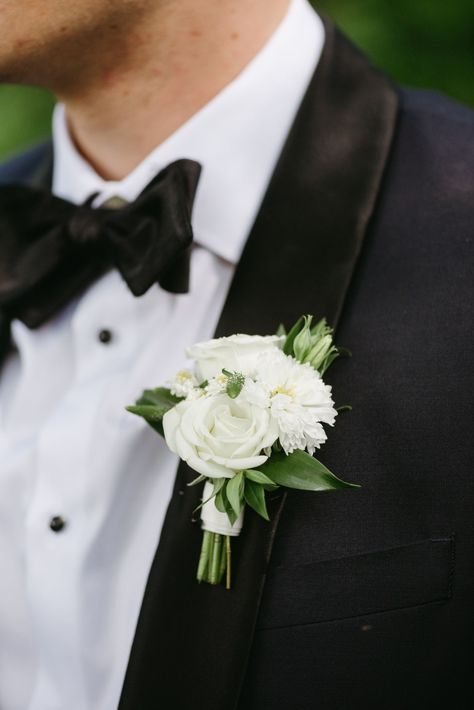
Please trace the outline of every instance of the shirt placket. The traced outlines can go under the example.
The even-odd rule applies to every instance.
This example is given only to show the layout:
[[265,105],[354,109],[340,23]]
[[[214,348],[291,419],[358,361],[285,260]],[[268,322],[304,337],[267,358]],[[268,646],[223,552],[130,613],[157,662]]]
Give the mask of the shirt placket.
[[112,287],[106,288],[99,284],[96,292],[85,297],[73,318],[71,335],[74,372],[70,385],[60,396],[39,430],[35,458],[35,481],[26,523],[26,556],[27,583],[38,657],[38,670],[35,689],[29,710],[63,710],[65,702],[71,710],[87,708],[87,684],[84,677],[84,662],[83,624],[84,562],[91,545],[95,543],[94,535],[109,507],[106,490],[100,503],[90,510],[91,464],[94,441],[100,440],[100,422],[95,419],[111,377],[126,366],[134,336],[128,327],[129,338],[123,337],[129,323],[127,302],[119,303],[122,289],[113,289],[117,282],[112,279]]

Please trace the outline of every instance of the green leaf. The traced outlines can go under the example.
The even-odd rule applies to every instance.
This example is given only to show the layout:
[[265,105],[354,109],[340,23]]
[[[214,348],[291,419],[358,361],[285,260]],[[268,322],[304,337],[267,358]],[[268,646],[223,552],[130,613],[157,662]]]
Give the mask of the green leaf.
[[305,452],[298,450],[287,456],[283,453],[276,453],[258,469],[275,483],[285,487],[303,490],[320,491],[347,488],[360,488],[355,484],[349,484],[336,477],[320,462]]
[[259,484],[247,478],[245,482],[244,496],[247,503],[253,510],[266,520],[269,521],[269,518],[266,505],[264,488]]
[[226,504],[224,500],[225,490],[223,487],[216,495],[215,499],[215,503],[216,507],[219,512],[224,513],[226,512]]
[[145,390],[135,404],[138,405],[153,405],[166,409],[166,411],[174,406],[185,398],[174,396],[169,389],[160,387],[150,390]]
[[164,414],[170,409],[184,399],[172,395],[169,389],[163,388],[158,388],[151,390],[145,390],[135,404],[127,407],[126,410],[145,419],[150,426],[162,436],[164,436],[162,421]]
[[[193,514],[198,511],[207,503],[217,496],[217,495],[224,485],[227,479],[223,478],[213,479],[213,490],[212,494],[206,499],[201,501],[201,503],[193,510]],[[192,486],[196,484],[206,480],[206,476],[199,476],[198,478],[193,480],[188,486]],[[225,512],[224,510],[220,512]]]
[[161,421],[163,417],[165,412],[168,411],[153,405],[132,405],[126,407],[126,410],[143,418],[150,422],[156,422]]
[[164,432],[162,422],[163,417],[167,410],[160,409],[153,405],[133,405],[126,407],[126,410],[143,418],[159,434],[164,437]]
[[232,526],[234,524],[238,516],[236,514],[227,498],[226,491],[227,486],[224,485],[217,494],[215,498],[215,504],[217,509],[222,513],[227,514],[229,520]]
[[287,336],[287,333],[284,324],[280,323],[277,330],[276,335],[279,336]]
[[206,480],[206,476],[202,475],[199,475],[199,476],[189,483],[188,482],[187,486],[190,487],[197,485]]
[[212,482],[213,482],[213,494],[216,495],[221,490],[228,479],[224,478],[214,478]]
[[270,479],[265,474],[258,470],[252,469],[250,470],[245,470],[244,473],[245,478],[262,485],[268,485],[275,486],[274,482]]
[[286,340],[284,344],[283,351],[286,355],[293,355],[293,344],[296,337],[304,325],[304,318],[302,315],[290,330],[287,336]]
[[244,477],[241,471],[232,478],[228,480],[226,491],[227,498],[233,511],[235,512],[236,516],[239,516],[242,508],[243,501],[244,481]]

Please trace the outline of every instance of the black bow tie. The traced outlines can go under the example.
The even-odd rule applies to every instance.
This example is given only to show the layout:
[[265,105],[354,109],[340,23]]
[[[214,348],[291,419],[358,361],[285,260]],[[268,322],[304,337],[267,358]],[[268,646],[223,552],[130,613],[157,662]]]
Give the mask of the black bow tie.
[[93,196],[83,205],[77,206],[57,197],[46,191],[24,186],[8,186],[0,188],[0,310],[6,319],[18,318],[31,328],[38,327],[109,268],[116,267],[135,296],[143,295],[155,282],[173,293],[187,292],[189,284],[189,260],[192,241],[191,212],[200,172],[199,163],[183,159],[172,163],[155,177],[133,203],[91,208]]

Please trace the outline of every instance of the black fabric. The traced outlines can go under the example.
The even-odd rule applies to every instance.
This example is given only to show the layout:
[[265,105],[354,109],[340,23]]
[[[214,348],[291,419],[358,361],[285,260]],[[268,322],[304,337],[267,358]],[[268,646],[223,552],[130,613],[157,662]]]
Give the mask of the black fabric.
[[[119,710],[191,710],[399,710],[471,707],[474,699],[470,674],[474,631],[474,487],[472,445],[472,246],[474,215],[474,118],[471,112],[435,95],[401,91],[399,108],[391,86],[328,24],[324,55],[295,124],[239,266],[217,332],[272,332],[282,319],[289,323],[303,311],[328,316],[337,326],[337,342],[351,349],[354,357],[337,361],[328,373],[337,404],[352,403],[353,412],[341,415],[319,456],[330,469],[362,488],[323,494],[292,491],[271,501],[271,525],[248,513],[242,537],[235,544],[235,587],[232,591],[196,584],[194,574],[201,533],[190,521],[198,489],[185,487],[190,471],[181,465],[157,554],[151,570]],[[36,172],[37,160],[23,172]]]
[[[263,605],[258,621],[259,629],[275,629],[337,620],[343,618],[370,615],[391,609],[395,610],[450,599],[452,595],[452,574],[454,570],[454,537],[422,541],[338,558],[272,568],[269,573],[266,585],[267,604]],[[409,569],[417,569],[416,575],[406,575]],[[338,595],[334,594],[334,588],[338,588]]]
[[[316,73],[296,119],[236,271],[216,332],[217,336],[238,332],[273,333],[281,321],[291,325],[301,313],[310,312],[319,317],[325,315],[333,325],[337,324],[391,146],[399,99],[390,83],[362,59],[332,28],[328,28],[325,48]],[[195,474],[182,464],[148,582],[126,678],[120,709],[167,707],[187,707],[193,698],[196,707],[211,710],[235,707],[245,673],[265,581],[266,571],[284,502],[283,496],[272,501],[269,524],[248,509],[243,532],[233,543],[235,577],[233,591],[196,584],[195,577],[201,537],[199,526],[189,524],[200,493],[199,488],[185,488]],[[177,683],[174,668],[186,668],[188,684]],[[216,667],[211,681],[203,669]],[[346,141],[340,141],[340,132],[347,133]],[[366,105],[370,101],[372,111],[368,116]],[[156,665],[165,670],[157,676]]]
[[[327,375],[338,404],[351,403],[353,411],[340,417],[320,455],[326,465],[345,479],[362,484],[360,490],[323,494],[289,493],[279,523],[247,671],[238,706],[239,710],[430,710],[434,708],[470,709],[474,702],[471,676],[474,630],[474,498],[472,417],[473,345],[474,116],[471,112],[435,95],[403,91],[394,144],[377,205],[338,325],[337,341],[352,350],[353,358],[336,362]],[[427,542],[411,560],[372,554],[454,535],[455,549],[443,557]],[[372,609],[360,581],[364,574],[377,581]],[[284,593],[291,569],[295,574],[295,594],[304,589],[299,599]]]
[[48,189],[21,185],[7,185],[0,188],[0,309],[11,318],[18,318],[31,328],[41,325],[110,266],[118,269],[134,295],[141,296],[155,283],[175,293],[187,292],[189,284],[189,261],[192,238],[191,211],[200,171],[198,163],[181,159],[169,165],[155,177],[134,202],[116,209],[92,208],[93,195],[84,205],[78,206],[52,195]]

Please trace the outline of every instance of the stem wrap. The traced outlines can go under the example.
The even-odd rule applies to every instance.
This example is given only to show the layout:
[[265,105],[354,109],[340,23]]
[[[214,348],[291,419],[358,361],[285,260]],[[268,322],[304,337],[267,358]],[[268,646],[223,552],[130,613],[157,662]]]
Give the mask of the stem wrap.
[[218,533],[224,536],[234,537],[239,535],[242,529],[244,516],[244,510],[239,516],[232,526],[226,513],[222,513],[216,508],[213,496],[213,484],[209,481],[205,482],[203,494],[203,500],[207,502],[201,507],[201,526],[204,531]]

